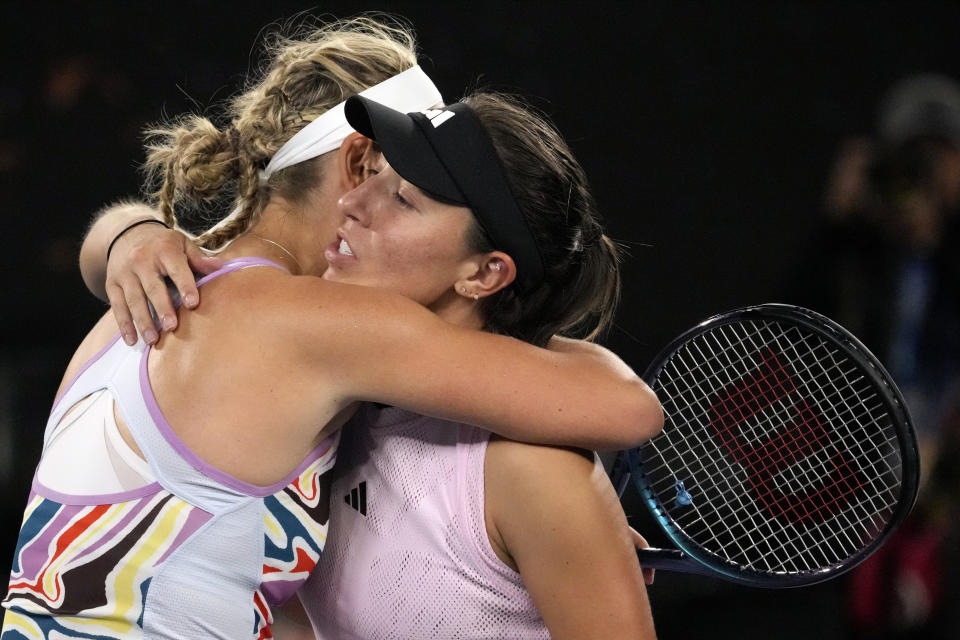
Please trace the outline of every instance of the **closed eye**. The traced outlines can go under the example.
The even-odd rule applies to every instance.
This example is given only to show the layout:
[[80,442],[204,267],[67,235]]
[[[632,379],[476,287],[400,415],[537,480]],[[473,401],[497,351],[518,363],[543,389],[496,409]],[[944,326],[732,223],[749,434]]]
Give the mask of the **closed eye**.
[[394,193],[395,199],[405,208],[416,209],[409,201],[404,198],[402,194],[398,191]]

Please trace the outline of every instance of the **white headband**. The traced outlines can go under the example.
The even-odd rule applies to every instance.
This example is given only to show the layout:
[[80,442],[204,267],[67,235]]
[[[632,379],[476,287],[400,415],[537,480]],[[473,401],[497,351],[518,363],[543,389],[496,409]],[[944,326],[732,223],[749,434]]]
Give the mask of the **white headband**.
[[[341,102],[311,122],[287,141],[273,156],[267,166],[260,174],[260,184],[265,183],[274,172],[338,149],[348,135],[355,131],[347,122],[344,112],[344,103]],[[418,64],[363,91],[359,94],[403,113],[425,110],[442,102],[442,95]],[[239,206],[210,229],[217,229],[228,223],[240,211]]]
[[[342,102],[317,118],[288,140],[274,155],[261,175],[261,181],[265,181],[276,171],[337,149],[354,129],[349,125],[344,114],[344,103]],[[361,92],[361,95],[403,113],[424,110],[441,102],[442,98],[438,90],[421,68],[417,65]]]

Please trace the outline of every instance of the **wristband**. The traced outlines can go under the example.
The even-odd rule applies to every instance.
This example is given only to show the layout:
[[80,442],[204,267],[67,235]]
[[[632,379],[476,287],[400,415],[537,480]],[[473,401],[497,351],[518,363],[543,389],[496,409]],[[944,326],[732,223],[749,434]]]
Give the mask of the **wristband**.
[[106,254],[106,261],[108,262],[112,250],[115,244],[125,233],[133,228],[143,224],[152,223],[159,224],[168,229],[170,229],[169,225],[162,221],[154,218],[148,218],[131,223],[120,231],[109,244]]

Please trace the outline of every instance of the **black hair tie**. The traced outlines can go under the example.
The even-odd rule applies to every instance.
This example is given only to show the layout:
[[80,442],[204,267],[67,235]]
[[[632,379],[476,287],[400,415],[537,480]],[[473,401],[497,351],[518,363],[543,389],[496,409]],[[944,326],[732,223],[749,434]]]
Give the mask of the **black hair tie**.
[[159,224],[168,229],[170,229],[169,225],[162,221],[154,218],[147,218],[131,223],[120,231],[113,239],[110,243],[107,250],[106,257],[107,262],[109,262],[109,257],[116,242],[127,232],[135,227],[144,224],[152,223]]

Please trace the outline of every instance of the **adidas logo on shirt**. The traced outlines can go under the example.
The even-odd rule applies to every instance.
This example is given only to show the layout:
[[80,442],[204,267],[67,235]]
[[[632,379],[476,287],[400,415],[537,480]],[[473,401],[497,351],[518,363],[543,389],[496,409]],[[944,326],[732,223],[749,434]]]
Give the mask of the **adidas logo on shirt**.
[[362,480],[357,487],[351,489],[350,493],[344,496],[345,503],[349,505],[363,516],[367,516],[366,482]]
[[455,112],[446,110],[429,109],[421,111],[431,122],[434,128],[438,128],[442,124],[456,115]]

